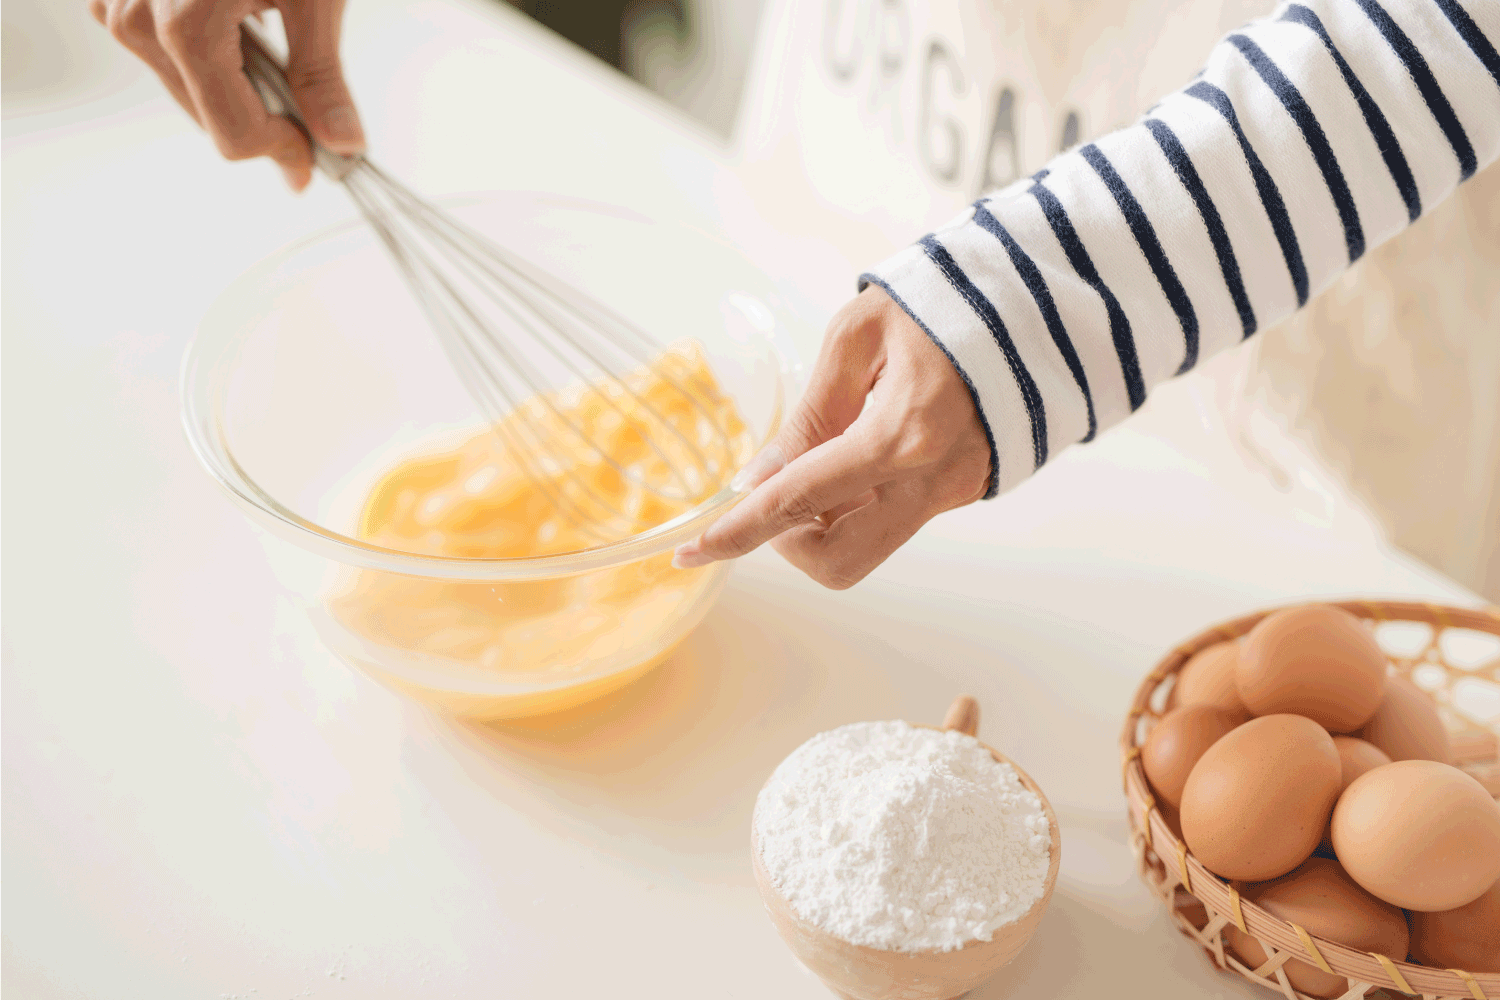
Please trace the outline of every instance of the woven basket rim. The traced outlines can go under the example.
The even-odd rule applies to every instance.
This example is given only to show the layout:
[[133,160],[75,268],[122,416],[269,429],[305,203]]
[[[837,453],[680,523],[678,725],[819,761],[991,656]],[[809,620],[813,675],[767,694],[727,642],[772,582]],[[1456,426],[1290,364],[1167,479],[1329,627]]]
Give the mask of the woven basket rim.
[[[1500,607],[1469,608],[1406,600],[1303,601],[1271,607],[1211,626],[1170,650],[1139,684],[1125,721],[1120,742],[1132,840],[1141,838],[1183,888],[1205,905],[1212,927],[1217,920],[1230,924],[1272,946],[1338,975],[1368,984],[1431,996],[1500,998],[1500,973],[1473,973],[1429,967],[1363,952],[1317,936],[1276,917],[1241,896],[1235,888],[1202,865],[1170,829],[1157,804],[1144,773],[1137,739],[1141,717],[1153,711],[1149,705],[1157,689],[1196,653],[1217,643],[1241,637],[1266,616],[1281,610],[1312,605],[1333,606],[1372,622],[1411,622],[1435,626],[1438,631],[1448,628],[1472,629],[1500,637]],[[1494,760],[1494,750],[1481,760]],[[1274,985],[1252,975],[1261,984]]]

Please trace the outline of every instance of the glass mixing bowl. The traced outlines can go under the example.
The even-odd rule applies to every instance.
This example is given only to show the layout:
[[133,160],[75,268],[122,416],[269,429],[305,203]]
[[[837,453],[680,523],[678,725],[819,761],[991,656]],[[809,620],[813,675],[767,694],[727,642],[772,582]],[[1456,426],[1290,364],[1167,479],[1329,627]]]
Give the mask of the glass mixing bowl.
[[[420,555],[372,544],[356,536],[361,510],[375,483],[396,464],[470,439],[487,427],[376,235],[360,220],[315,235],[269,258],[237,280],[211,308],[186,354],[182,386],[183,418],[190,445],[208,471],[267,538],[266,549],[279,579],[333,653],[382,681],[455,714],[483,718],[530,716],[567,708],[621,687],[663,660],[707,612],[726,582],[728,563],[683,572],[669,567],[673,547],[696,536],[737,497],[727,488],[666,523],[615,543],[555,555],[497,559]],[[460,199],[442,206],[461,220],[610,307],[664,344],[689,337],[701,344],[722,390],[732,397],[757,449],[775,434],[796,381],[794,322],[770,281],[724,243],[701,231],[648,219],[618,208],[539,194]]]

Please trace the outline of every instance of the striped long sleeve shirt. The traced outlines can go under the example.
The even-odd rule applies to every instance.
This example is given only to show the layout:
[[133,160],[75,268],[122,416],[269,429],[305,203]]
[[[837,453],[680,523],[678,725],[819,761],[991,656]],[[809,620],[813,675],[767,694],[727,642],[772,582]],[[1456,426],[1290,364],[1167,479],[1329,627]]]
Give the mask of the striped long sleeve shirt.
[[992,449],[988,498],[1015,486],[1066,445],[1091,439],[1138,408],[1152,387],[1290,315],[1373,247],[1396,235],[1500,154],[1500,0],[1298,0],[1222,39],[1191,83],[1162,100],[1135,125],[1062,154],[1037,173],[980,200],[954,220],[859,278],[882,286],[948,355],[968,386]]

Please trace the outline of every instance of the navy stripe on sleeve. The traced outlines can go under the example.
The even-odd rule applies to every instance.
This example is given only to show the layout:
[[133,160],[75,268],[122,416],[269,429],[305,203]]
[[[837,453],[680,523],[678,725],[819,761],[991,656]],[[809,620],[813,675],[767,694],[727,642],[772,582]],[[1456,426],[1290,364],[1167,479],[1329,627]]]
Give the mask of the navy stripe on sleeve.
[[1087,442],[1094,438],[1097,428],[1094,404],[1085,370],[1053,300],[1045,279],[1033,260],[982,202],[976,204],[974,222],[1001,241],[1042,315],[1054,343],[1061,354],[1085,402],[1087,410],[1088,430],[1082,441]]
[[1337,66],[1358,106],[1407,209],[1409,222],[1415,222],[1421,215],[1420,196],[1412,173],[1395,134],[1381,110],[1341,54],[1317,14],[1304,5],[1293,3],[1285,10],[1279,20],[1302,24],[1316,34]]
[[1040,205],[1049,224],[1064,250],[1070,264],[1081,279],[1099,294],[1104,303],[1109,320],[1111,336],[1120,365],[1132,413],[1145,401],[1146,391],[1129,321],[1114,294],[1103,282],[1059,199],[1039,182],[1028,189]]
[[1500,54],[1467,12],[1454,0],[1434,0],[1438,5],[1468,46],[1480,60],[1495,81],[1500,87]]
[[1294,286],[1299,308],[1306,303],[1309,292],[1308,276],[1289,214],[1278,189],[1245,134],[1231,101],[1225,92],[1207,81],[1201,80],[1187,88],[1186,93],[1214,107],[1225,119],[1236,136],[1254,180],[1258,194],[1281,250]]
[[979,419],[991,452],[991,467],[986,491],[982,499],[992,499],[999,493],[999,457],[997,443],[977,390],[972,379],[946,345],[926,324],[890,284],[874,273],[867,272],[860,275],[857,289],[862,292],[870,283],[880,287],[923,331],[934,345],[944,354],[964,383]]
[[1045,407],[1039,390],[994,306],[968,277],[949,252],[933,235],[922,237],[921,244],[929,257],[953,287],[983,321],[1003,354],[1020,390],[1030,420],[1035,467],[1039,468],[1047,461],[1047,447]]
[[1254,41],[1247,36],[1236,33],[1225,39],[1237,48],[1277,97],[1298,126],[1312,153],[1338,212],[1343,227],[1349,262],[1353,264],[1365,251],[1365,240],[1353,197],[1332,149],[1313,111],[1297,88]]
[[1133,236],[1179,321],[1184,335],[1184,358],[1176,373],[1181,374],[1195,366],[1199,351],[1199,328],[1195,311],[1144,210],[1124,181],[1096,144],[1090,143],[1080,148],[1081,154],[1105,183],[1128,224]]
[[1427,106],[1447,138],[1458,159],[1463,180],[1467,180],[1477,170],[1477,158],[1465,131],[1423,56],[1411,40],[1376,0],[1354,0],[1382,34],[1400,59],[1415,83]]
[[1225,226],[1189,155],[1169,125],[1159,119],[1147,118],[1143,123],[1150,131],[1186,190],[1193,199],[1207,231],[1227,287],[1242,324],[1242,339],[1249,337],[1257,331],[1257,320],[1245,289],[1236,256]]

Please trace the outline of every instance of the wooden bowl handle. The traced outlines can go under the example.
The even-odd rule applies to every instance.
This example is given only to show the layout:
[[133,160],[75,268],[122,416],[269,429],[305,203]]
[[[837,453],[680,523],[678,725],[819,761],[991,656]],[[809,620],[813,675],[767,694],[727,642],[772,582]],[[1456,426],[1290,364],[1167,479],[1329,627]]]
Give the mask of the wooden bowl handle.
[[948,730],[956,730],[971,736],[976,736],[979,722],[979,707],[976,699],[968,695],[961,695],[953,701],[946,713],[942,728]]

